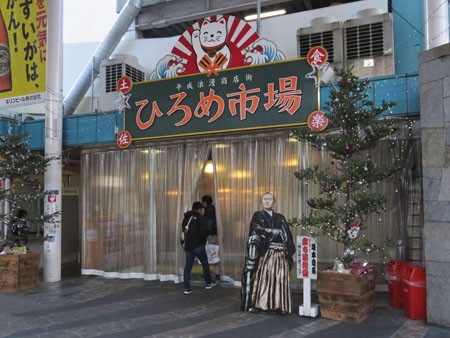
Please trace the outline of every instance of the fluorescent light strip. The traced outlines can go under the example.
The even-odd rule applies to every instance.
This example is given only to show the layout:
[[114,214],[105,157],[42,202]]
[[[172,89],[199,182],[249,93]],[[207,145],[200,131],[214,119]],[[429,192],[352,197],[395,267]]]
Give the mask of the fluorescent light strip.
[[[261,19],[282,15],[286,14],[286,10],[282,9],[283,10],[279,10],[261,13],[260,16]],[[244,17],[245,21],[252,21],[257,19],[257,14],[254,14],[250,15]]]

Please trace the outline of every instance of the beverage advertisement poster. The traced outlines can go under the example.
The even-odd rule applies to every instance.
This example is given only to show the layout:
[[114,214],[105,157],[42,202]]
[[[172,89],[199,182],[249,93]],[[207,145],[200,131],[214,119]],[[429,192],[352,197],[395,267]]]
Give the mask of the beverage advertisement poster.
[[0,2],[0,108],[5,108],[33,104],[44,101],[46,88],[46,62],[47,40],[47,0],[36,0],[18,1],[8,0]]

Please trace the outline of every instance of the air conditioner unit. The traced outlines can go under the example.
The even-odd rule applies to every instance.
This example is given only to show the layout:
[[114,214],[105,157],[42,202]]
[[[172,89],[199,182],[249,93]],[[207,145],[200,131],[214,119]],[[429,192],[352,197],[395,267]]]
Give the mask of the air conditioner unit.
[[100,65],[101,90],[100,94],[99,107],[100,111],[109,111],[117,109],[119,106],[117,101],[119,97],[117,90],[117,82],[122,76],[127,76],[131,79],[133,83],[145,81],[146,75],[144,68],[138,64],[138,60],[135,56],[123,54],[117,54],[110,59],[102,61]]
[[344,21],[344,42],[345,50],[344,57],[346,65],[353,66],[353,70],[354,74],[361,78],[388,75],[394,74],[393,37],[393,23],[391,14],[386,13]]
[[334,67],[341,67],[343,60],[343,34],[342,23],[338,22],[331,22],[331,18],[317,18],[310,21],[310,27],[301,28],[297,30],[298,57],[301,58],[306,57],[309,51],[312,47],[321,46],[327,50],[328,54],[328,60]]
[[22,123],[23,122],[27,122],[34,121],[35,119],[35,117],[29,114],[23,113],[19,113],[15,115],[15,118],[16,122]]

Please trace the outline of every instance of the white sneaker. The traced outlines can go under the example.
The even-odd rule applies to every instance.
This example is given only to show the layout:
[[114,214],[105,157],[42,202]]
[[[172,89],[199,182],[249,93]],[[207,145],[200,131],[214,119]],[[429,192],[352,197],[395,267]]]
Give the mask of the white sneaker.
[[205,288],[205,289],[209,290],[216,286],[218,284],[216,283],[218,282],[214,281],[211,283],[206,285]]

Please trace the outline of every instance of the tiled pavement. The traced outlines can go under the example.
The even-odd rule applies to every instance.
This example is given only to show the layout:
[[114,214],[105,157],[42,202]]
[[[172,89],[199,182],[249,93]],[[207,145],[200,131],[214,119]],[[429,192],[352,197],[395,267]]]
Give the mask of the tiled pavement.
[[298,316],[298,307],[302,300],[302,293],[293,292],[293,314],[284,316],[246,313],[239,311],[239,288],[221,283],[211,290],[205,290],[202,283],[193,284],[193,293],[187,296],[183,294],[181,284],[153,282],[138,280],[105,279],[73,275],[66,277],[56,283],[39,283],[37,287],[29,291],[18,293],[0,293],[0,337],[124,337],[128,338],[141,337],[233,337],[278,337],[282,338],[299,337],[316,338],[320,337],[347,338],[357,337],[372,338],[439,338],[450,337],[450,328],[446,328],[429,325],[425,322],[408,320],[401,310],[394,309],[388,305],[388,293],[377,293],[375,301],[375,309],[368,319],[359,324],[344,323],[320,318],[307,318]]

